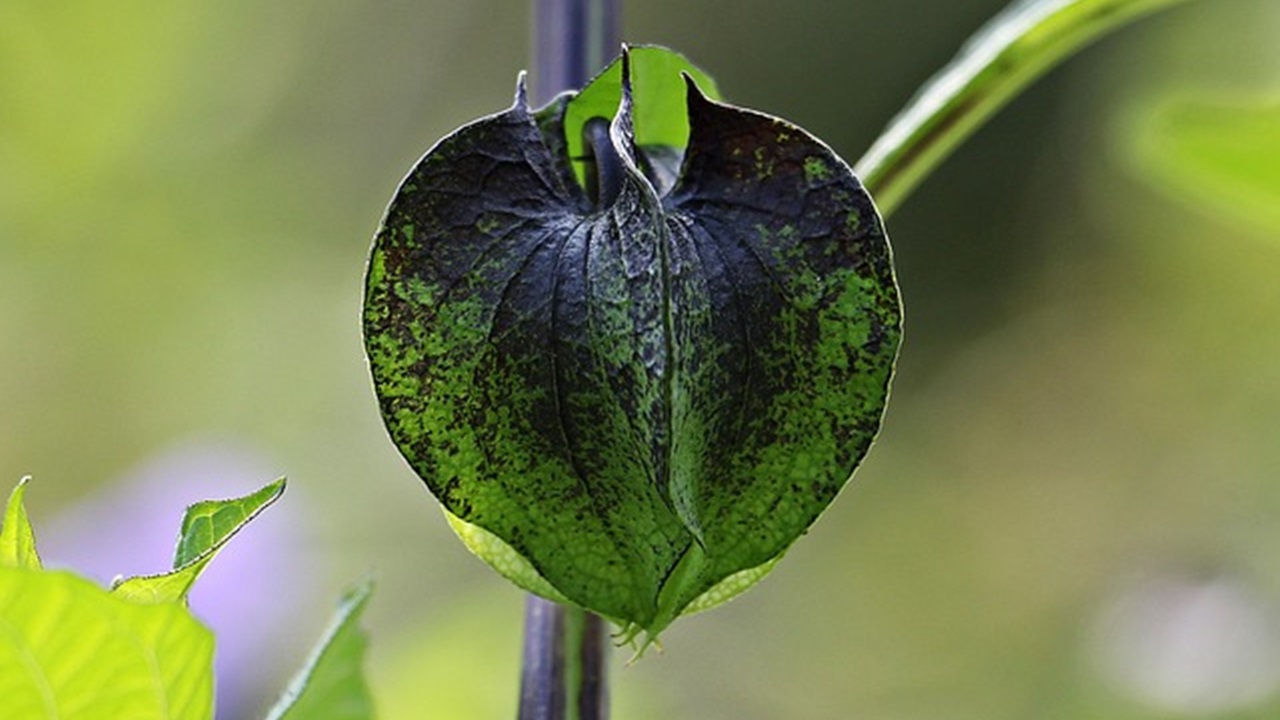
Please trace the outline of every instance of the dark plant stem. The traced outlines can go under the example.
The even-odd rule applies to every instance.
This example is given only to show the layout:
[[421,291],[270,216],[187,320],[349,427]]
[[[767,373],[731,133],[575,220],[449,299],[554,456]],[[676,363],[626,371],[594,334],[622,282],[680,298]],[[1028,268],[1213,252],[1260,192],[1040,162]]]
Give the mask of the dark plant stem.
[[580,88],[618,52],[620,44],[619,26],[620,0],[535,0],[535,18],[533,96],[537,104],[543,104],[562,91]]
[[[607,677],[608,633],[603,619],[593,613],[529,595],[526,604],[519,715],[517,720],[605,720],[609,719]],[[533,98],[539,106],[563,91],[581,88],[619,50],[619,0],[535,0],[535,20]]]
[[565,683],[565,607],[531,594],[526,599],[524,642],[522,661],[519,720],[538,720],[565,717],[566,702]]

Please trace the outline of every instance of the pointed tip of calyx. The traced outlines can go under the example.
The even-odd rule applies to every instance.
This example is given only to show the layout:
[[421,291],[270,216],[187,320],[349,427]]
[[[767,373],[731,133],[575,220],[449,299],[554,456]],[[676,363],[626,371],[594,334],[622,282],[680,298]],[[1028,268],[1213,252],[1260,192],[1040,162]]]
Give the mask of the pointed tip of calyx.
[[712,102],[699,86],[695,78],[689,72],[681,70],[680,74],[685,83],[687,94],[686,96],[689,102],[699,101],[703,103]]
[[521,70],[518,74],[516,84],[515,99],[514,103],[516,108],[528,110],[528,100],[527,82],[528,72],[525,70]]
[[633,138],[633,114],[634,101],[631,75],[630,52],[629,48],[624,44],[622,53],[620,57],[621,63],[620,73],[621,91],[620,101],[611,125],[611,133],[614,137],[615,144],[619,144],[618,153],[630,156],[629,152]]
[[628,99],[632,91],[630,47],[623,43],[620,57],[621,65],[621,87],[624,100]]

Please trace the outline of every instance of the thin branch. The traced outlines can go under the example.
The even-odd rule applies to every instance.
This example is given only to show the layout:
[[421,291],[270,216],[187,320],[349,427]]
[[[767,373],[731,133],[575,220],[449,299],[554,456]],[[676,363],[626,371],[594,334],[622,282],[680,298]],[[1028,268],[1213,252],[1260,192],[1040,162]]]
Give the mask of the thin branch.
[[902,112],[895,117],[853,169],[873,195],[882,214],[888,216],[923,179],[986,120],[1025,87],[1067,57],[1107,33],[1152,12],[1187,0],[1022,0],[995,17],[966,43],[955,59],[925,85]]

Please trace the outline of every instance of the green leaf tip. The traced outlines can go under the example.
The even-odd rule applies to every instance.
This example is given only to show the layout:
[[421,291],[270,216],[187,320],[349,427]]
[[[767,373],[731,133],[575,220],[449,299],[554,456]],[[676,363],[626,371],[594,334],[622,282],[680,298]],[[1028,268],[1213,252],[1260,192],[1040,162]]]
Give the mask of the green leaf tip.
[[244,497],[222,500],[208,500],[193,504],[185,511],[173,564],[174,570],[188,565],[220,547],[251,520],[281,497],[286,488],[286,478],[281,478]]
[[24,476],[11,493],[0,528],[0,566],[34,569],[41,569],[41,562],[37,552],[34,533],[24,506],[24,497],[26,486],[31,481],[31,476]]
[[[579,93],[532,113],[519,98],[513,107],[460,128],[431,148],[401,185],[374,240],[366,276],[363,337],[384,421],[396,446],[446,509],[466,544],[523,588],[591,610],[650,638],[683,614],[729,597],[754,582],[820,515],[862,461],[880,427],[901,335],[901,311],[887,236],[871,198],[845,162],[821,141],[786,120],[715,101],[713,85],[671,51],[635,48]],[[685,128],[652,146],[643,139],[645,117]],[[594,181],[581,184],[572,167],[577,157],[590,157]]]
[[374,717],[373,703],[363,672],[363,665],[367,644],[367,636],[357,623],[373,591],[373,581],[364,580],[347,589],[343,594],[328,627],[307,661],[267,716],[268,720],[366,720]]
[[286,487],[286,480],[282,478],[246,496],[231,499],[202,501],[188,507],[182,521],[172,570],[161,574],[128,578],[113,583],[112,592],[136,602],[184,602],[191,588],[207,565],[234,535],[282,495]]

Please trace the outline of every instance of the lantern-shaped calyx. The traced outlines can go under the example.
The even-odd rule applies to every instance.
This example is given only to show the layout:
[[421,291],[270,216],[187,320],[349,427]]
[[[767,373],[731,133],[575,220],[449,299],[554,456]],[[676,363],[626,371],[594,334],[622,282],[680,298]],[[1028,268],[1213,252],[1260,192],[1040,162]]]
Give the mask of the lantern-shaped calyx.
[[[880,425],[900,335],[900,309],[887,238],[870,198],[845,163],[820,141],[786,121],[708,99],[679,55],[657,48],[636,48],[584,89],[531,112],[521,83],[513,108],[464,126],[432,147],[401,185],[377,234],[368,268],[364,316],[365,341],[382,413],[393,441],[468,539],[497,569],[531,590],[588,608],[640,631],[658,632],[680,614],[711,605],[758,578],[831,502],[866,452]],[[606,121],[582,114],[611,95],[616,114]]]

